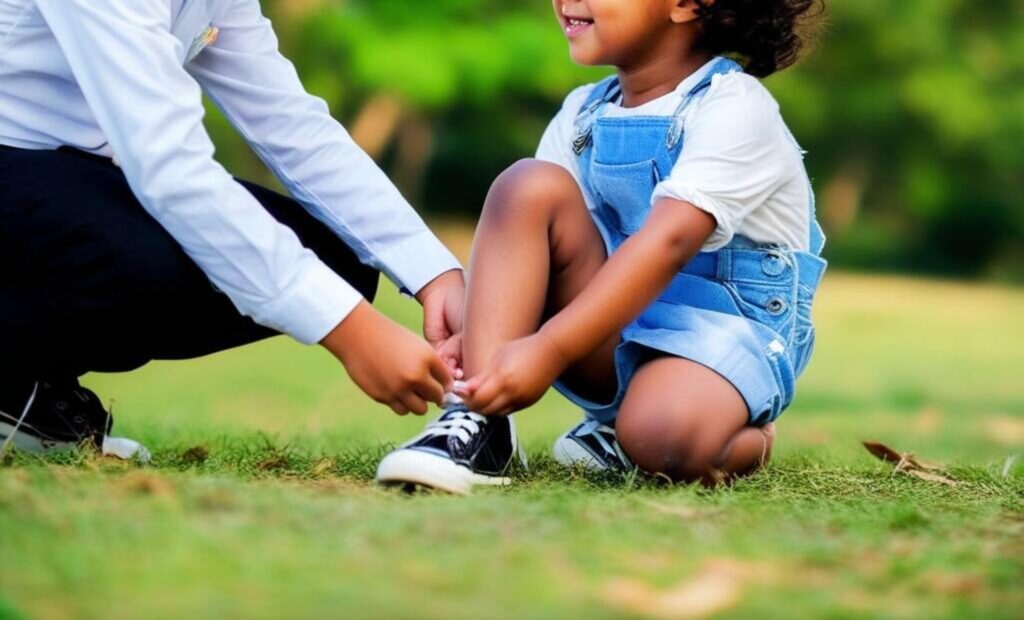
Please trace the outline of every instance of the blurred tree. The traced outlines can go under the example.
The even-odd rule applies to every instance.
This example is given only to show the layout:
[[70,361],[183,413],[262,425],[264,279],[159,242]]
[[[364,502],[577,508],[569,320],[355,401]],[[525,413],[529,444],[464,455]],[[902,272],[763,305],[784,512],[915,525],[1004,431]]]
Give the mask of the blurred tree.
[[[804,147],[830,237],[829,256],[836,263],[860,267],[1024,279],[1024,0],[903,0],[897,4],[871,0],[828,0],[828,27],[807,61],[766,81]],[[381,162],[415,204],[431,212],[475,215],[493,177],[514,159],[532,154],[545,126],[571,88],[607,74],[608,70],[574,66],[546,1],[434,0],[428,4],[403,0],[263,0],[264,8],[275,21],[285,50],[296,63],[308,89],[325,98],[359,143]],[[215,116],[210,123],[227,164],[246,176],[259,176],[256,159],[244,154],[226,124]]]
[[796,69],[768,80],[796,134],[810,151],[808,165],[817,178],[816,185],[833,241],[829,254],[839,262],[868,267],[891,267],[968,275],[981,274],[1024,277],[1024,19],[1024,1],[996,0],[980,3],[967,0],[904,0],[896,4],[857,0],[832,0],[829,4],[829,25],[817,51]]

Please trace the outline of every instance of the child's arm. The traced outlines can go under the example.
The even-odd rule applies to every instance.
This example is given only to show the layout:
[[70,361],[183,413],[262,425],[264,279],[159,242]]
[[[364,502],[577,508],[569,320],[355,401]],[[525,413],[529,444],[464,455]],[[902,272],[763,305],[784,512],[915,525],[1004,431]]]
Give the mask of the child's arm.
[[656,202],[644,226],[614,253],[578,297],[546,323],[537,334],[509,343],[499,350],[487,368],[467,382],[464,392],[468,404],[473,410],[485,415],[508,413],[532,404],[570,366],[587,355],[622,329],[656,299],[679,271],[698,252],[716,228],[716,221],[711,215],[687,202],[662,197]]

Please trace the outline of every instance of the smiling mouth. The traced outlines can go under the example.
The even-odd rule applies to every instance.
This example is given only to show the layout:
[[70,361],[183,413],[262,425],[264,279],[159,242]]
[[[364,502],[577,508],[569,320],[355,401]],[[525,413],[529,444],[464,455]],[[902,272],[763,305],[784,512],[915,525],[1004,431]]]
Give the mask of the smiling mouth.
[[581,35],[591,27],[594,25],[594,21],[589,19],[564,16],[564,31],[569,38],[573,38]]

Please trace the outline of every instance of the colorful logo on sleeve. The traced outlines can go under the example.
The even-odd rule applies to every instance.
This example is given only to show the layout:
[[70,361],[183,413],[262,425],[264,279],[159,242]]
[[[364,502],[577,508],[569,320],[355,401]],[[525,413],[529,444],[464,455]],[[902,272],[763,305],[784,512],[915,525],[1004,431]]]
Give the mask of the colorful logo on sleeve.
[[215,43],[219,34],[219,30],[216,26],[209,25],[193,40],[185,60],[186,64],[190,62],[202,52],[207,47]]

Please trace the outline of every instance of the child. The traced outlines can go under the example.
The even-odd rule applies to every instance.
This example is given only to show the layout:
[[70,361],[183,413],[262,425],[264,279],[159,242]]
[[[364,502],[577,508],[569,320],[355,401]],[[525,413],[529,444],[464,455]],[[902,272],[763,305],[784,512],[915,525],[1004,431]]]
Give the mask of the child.
[[572,92],[542,138],[536,159],[519,161],[497,178],[486,200],[473,249],[463,336],[463,367],[469,379],[438,421],[382,461],[377,478],[385,482],[411,482],[462,493],[479,483],[506,484],[505,471],[519,450],[510,414],[535,402],[551,384],[585,411],[585,420],[555,441],[555,460],[598,468],[637,468],[681,481],[715,482],[752,472],[768,459],[775,434],[773,422],[792,401],[795,381],[807,365],[815,339],[810,307],[825,267],[822,232],[815,219],[814,199],[800,150],[780,116],[776,102],[758,80],[794,63],[802,44],[798,28],[819,13],[816,0],[555,0],[554,8],[577,64],[616,66],[616,75]]

